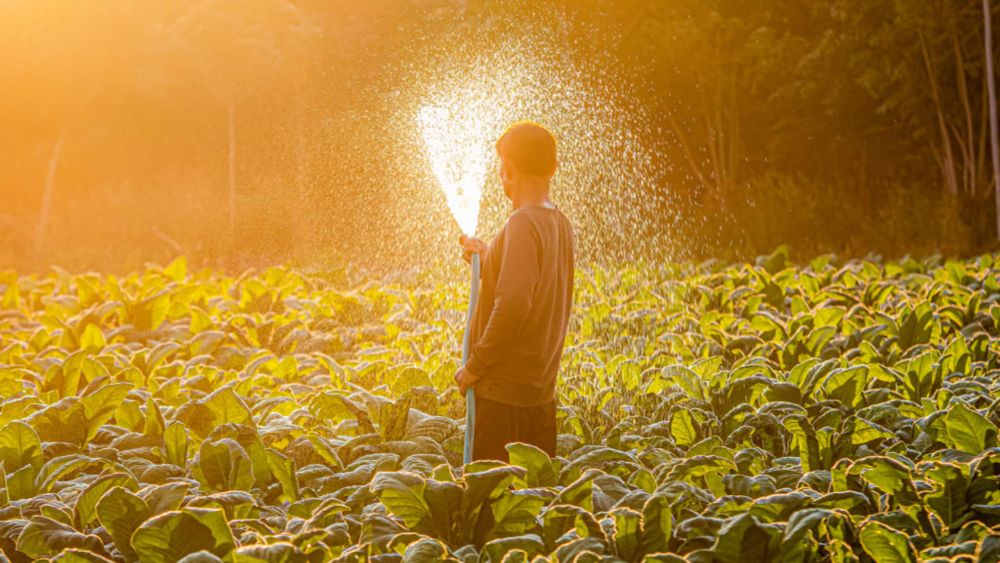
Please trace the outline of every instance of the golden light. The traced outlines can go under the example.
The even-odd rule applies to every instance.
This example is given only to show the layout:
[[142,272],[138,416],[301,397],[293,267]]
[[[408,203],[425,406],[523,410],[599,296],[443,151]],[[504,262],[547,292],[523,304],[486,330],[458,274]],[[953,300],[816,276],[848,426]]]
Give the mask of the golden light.
[[478,224],[480,204],[488,167],[488,158],[490,154],[489,130],[482,116],[476,112],[455,110],[443,106],[427,105],[418,110],[417,120],[426,155],[451,212],[463,232],[468,235],[474,235]]

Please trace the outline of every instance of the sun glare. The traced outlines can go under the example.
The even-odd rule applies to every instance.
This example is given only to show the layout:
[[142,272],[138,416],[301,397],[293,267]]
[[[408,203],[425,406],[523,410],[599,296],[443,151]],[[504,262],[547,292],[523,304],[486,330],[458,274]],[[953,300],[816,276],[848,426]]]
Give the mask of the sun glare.
[[441,106],[427,105],[418,110],[417,119],[426,154],[432,170],[445,197],[450,210],[464,234],[474,235],[478,224],[480,204],[488,166],[489,144],[487,128],[481,116]]

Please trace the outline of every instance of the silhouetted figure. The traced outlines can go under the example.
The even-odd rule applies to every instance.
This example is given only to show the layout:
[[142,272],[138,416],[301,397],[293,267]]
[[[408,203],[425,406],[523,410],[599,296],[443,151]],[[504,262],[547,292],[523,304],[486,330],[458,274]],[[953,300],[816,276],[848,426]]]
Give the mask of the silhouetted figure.
[[509,460],[505,445],[512,442],[524,442],[537,446],[551,456],[556,454],[556,381],[572,303],[574,267],[573,231],[569,221],[550,199],[550,184],[557,166],[555,138],[547,129],[533,122],[517,122],[497,141],[496,148],[501,161],[500,174],[505,193],[513,205],[513,213],[489,246],[478,239],[464,236],[460,239],[467,262],[473,252],[481,253],[482,263],[480,298],[473,317],[468,364],[454,376],[462,394],[473,386],[476,400],[473,459]]

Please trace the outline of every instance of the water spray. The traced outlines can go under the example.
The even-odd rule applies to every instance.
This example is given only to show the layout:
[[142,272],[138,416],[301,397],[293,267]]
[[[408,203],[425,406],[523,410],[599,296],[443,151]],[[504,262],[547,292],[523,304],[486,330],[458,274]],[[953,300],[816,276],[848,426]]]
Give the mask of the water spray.
[[[468,236],[474,236],[478,223],[480,202],[487,169],[486,161],[488,132],[483,121],[459,107],[454,110],[441,106],[425,106],[418,111],[417,119],[426,152],[433,171],[444,194],[449,208],[462,231]],[[471,265],[470,296],[462,347],[462,364],[466,366],[470,354],[472,321],[478,299],[480,280],[480,257],[478,253],[471,253]],[[470,387],[466,392],[466,429],[463,456],[463,463],[467,464],[472,461],[475,420],[475,391]]]

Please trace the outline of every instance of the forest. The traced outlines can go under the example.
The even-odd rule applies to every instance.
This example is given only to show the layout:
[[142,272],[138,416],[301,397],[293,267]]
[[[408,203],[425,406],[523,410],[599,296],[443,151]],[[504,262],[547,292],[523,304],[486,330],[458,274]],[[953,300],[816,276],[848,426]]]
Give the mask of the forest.
[[[531,65],[531,57],[555,59],[556,73],[572,74],[580,89],[611,92],[639,123],[630,132],[654,162],[634,189],[666,204],[649,208],[645,229],[668,232],[672,256],[752,256],[790,241],[795,255],[933,252],[963,256],[992,247],[997,238],[989,136],[983,6],[977,0],[631,0],[609,3],[595,1],[400,0],[368,2],[257,0],[244,3],[130,0],[67,4],[52,0],[11,0],[0,5],[1,96],[0,167],[3,171],[0,246],[4,262],[31,268],[53,261],[85,266],[134,267],[150,252],[166,260],[180,251],[211,263],[238,253],[240,265],[285,261],[408,263],[400,244],[435,244],[421,226],[397,227],[413,211],[398,204],[400,193],[426,192],[430,174],[412,163],[416,148],[398,112],[443,65],[515,39],[521,51],[516,64]],[[616,155],[582,154],[575,166],[593,171],[576,184],[607,182],[602,164]],[[345,239],[354,252],[330,254]]]

